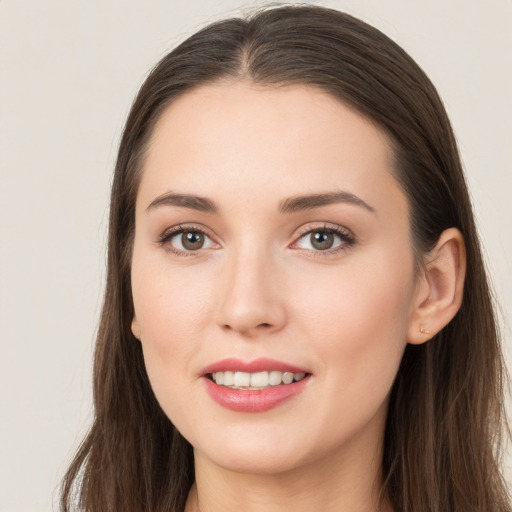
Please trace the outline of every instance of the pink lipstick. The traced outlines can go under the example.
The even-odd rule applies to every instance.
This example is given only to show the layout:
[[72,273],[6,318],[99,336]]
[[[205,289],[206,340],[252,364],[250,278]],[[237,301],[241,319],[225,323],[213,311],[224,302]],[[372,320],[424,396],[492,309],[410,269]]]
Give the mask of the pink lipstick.
[[248,362],[233,358],[227,358],[212,364],[204,368],[201,373],[204,375],[220,371],[239,371],[252,373],[256,372],[277,370],[275,371],[298,373],[308,373],[307,369],[300,368],[277,360],[265,358],[261,358]]
[[300,393],[307,384],[311,375],[306,369],[275,360],[263,358],[248,362],[230,358],[217,362],[204,368],[201,374],[206,390],[212,399],[220,405],[228,409],[239,412],[263,412],[271,409]]

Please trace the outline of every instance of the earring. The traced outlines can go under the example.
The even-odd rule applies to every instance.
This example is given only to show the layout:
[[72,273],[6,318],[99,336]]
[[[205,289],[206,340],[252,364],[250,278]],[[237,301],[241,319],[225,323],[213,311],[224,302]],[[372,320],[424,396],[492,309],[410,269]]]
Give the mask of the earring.
[[419,329],[422,334],[424,334],[429,335],[430,333],[431,332],[427,329],[426,329],[422,324]]

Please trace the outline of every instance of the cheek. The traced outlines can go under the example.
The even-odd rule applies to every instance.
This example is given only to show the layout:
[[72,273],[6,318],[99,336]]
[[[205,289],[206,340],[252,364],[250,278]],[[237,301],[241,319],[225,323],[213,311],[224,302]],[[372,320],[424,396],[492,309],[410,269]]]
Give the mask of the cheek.
[[153,261],[149,258],[143,259],[135,254],[132,266],[132,285],[134,305],[136,318],[140,328],[142,338],[149,340],[161,350],[176,350],[171,340],[192,337],[204,320],[206,313],[211,306],[211,290],[212,280],[207,271],[199,266],[188,268],[179,268],[172,271],[164,256],[161,261]]
[[[143,349],[146,366],[151,382],[154,387],[162,380],[167,372],[167,378],[175,374],[175,368],[179,369],[187,360],[187,355],[193,351],[193,343],[176,343],[181,339],[191,339],[201,308],[197,292],[190,292],[197,286],[180,278],[181,272],[170,273],[165,264],[165,258],[156,258],[150,251],[139,248],[136,243],[134,250],[131,278],[135,317]],[[194,306],[192,294],[196,299]],[[166,368],[172,371],[166,372]]]
[[200,325],[204,320],[208,290],[198,287],[196,280],[185,276],[183,272],[173,272],[145,263],[139,265],[135,256],[132,271],[132,284],[135,313],[140,330],[145,367],[154,393],[159,404],[178,429],[188,432],[191,428],[188,422],[191,415],[190,406],[196,402],[190,395],[197,368],[193,365],[194,357],[198,350]]
[[[320,331],[323,330],[341,333],[347,335],[356,333],[377,332],[384,334],[391,328],[402,332],[407,323],[412,295],[412,266],[402,268],[398,265],[390,265],[384,259],[376,264],[372,262],[367,265],[350,265],[322,275],[310,273],[302,282],[300,294],[302,298],[299,306],[310,324]],[[365,341],[361,335],[361,342]]]
[[314,343],[316,351],[325,366],[320,373],[354,390],[391,385],[395,375],[405,347],[410,307],[413,296],[414,284],[412,258],[398,262],[391,252],[383,253],[370,258],[350,261],[323,276],[317,274],[302,281],[301,289],[298,293],[302,298],[297,304],[298,310],[295,315],[301,322],[301,329],[310,333],[309,339]]

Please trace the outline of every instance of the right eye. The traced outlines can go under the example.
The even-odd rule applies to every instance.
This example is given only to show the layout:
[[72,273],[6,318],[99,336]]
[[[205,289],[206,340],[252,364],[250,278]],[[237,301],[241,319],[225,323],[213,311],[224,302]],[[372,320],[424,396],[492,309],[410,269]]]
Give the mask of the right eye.
[[168,247],[173,252],[179,255],[188,255],[191,253],[196,252],[202,249],[208,249],[214,247],[216,245],[208,235],[202,231],[195,228],[184,228],[181,227],[167,232],[161,237],[160,244]]

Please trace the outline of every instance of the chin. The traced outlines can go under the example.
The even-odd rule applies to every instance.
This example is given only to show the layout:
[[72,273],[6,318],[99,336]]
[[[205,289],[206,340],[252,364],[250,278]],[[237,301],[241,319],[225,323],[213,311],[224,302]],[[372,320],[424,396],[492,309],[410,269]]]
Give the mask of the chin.
[[260,433],[252,431],[254,435],[249,436],[237,435],[230,433],[220,437],[215,436],[205,439],[192,441],[196,458],[206,459],[215,465],[229,471],[243,474],[266,475],[281,474],[294,470],[312,463],[324,456],[324,450],[319,446],[315,449],[311,446],[309,450],[304,441],[304,436],[280,435],[274,437]]
[[208,458],[214,464],[228,471],[243,474],[262,475],[260,476],[282,474],[296,469],[302,465],[300,458],[293,458],[285,454],[275,453],[263,453],[257,450],[249,450],[240,451],[231,449],[228,453],[202,453],[202,456]]

